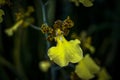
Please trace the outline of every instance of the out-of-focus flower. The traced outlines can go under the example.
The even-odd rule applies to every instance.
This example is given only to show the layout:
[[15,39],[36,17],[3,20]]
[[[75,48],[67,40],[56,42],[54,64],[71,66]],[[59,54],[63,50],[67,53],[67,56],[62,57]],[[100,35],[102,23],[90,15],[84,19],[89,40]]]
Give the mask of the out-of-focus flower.
[[56,35],[55,40],[57,43],[57,45],[53,47],[51,47],[48,51],[48,55],[50,58],[50,60],[54,61],[56,64],[62,67],[66,66],[70,63],[69,62],[73,63],[77,63],[78,62],[83,58],[83,54],[82,50],[79,45],[80,43],[80,41],[78,39],[67,41],[64,37],[61,30],[59,29],[56,30]]
[[30,25],[30,24],[34,22],[34,19],[32,18],[28,18],[24,20],[22,19],[16,22],[12,27],[5,30],[5,32],[8,36],[12,36],[14,32],[18,29],[19,26],[26,27]]
[[0,5],[2,5],[6,3],[6,0],[0,0]]
[[75,6],[79,6],[79,0],[70,0],[70,1],[75,3]]
[[77,38],[78,39],[81,41],[81,44],[84,50],[86,50],[86,49],[90,51],[90,53],[93,53],[91,54],[95,53],[95,48],[96,47],[92,46],[92,37],[91,36],[87,36],[87,33],[84,31],[82,31],[79,36],[75,33],[72,34],[71,37],[73,39]]
[[47,72],[51,65],[52,64],[48,61],[42,61],[40,62],[39,63],[39,67],[41,71],[46,72]]
[[33,11],[34,13],[34,9],[33,6],[28,6],[28,8],[26,12],[25,11],[24,16],[30,16]]
[[93,0],[79,0],[79,2],[83,4],[85,7],[89,7],[93,6],[93,2],[92,4]]
[[82,79],[88,80],[94,78],[94,74],[98,73],[100,69],[100,68],[92,59],[89,55],[90,54],[86,54],[84,58],[76,65],[75,72],[78,76]]
[[25,28],[29,26],[30,24],[34,22],[34,19],[31,17],[27,18],[26,18],[22,24],[23,27]]
[[93,6],[93,2],[92,4],[93,0],[70,0],[70,1],[75,3],[76,7],[77,6],[81,5],[78,3],[82,3],[85,7],[89,7]]
[[98,80],[112,80],[111,76],[109,74],[105,68],[101,68],[100,72],[98,74]]
[[3,20],[2,16],[6,14],[4,12],[1,8],[0,11],[0,24]]
[[1,9],[0,10],[0,16],[5,15],[4,11]]
[[28,8],[25,13],[25,10],[22,8],[21,7],[17,13],[15,13],[16,19],[16,21],[18,21],[22,19],[25,19],[30,18],[31,13],[34,12],[34,8],[32,6],[28,6]]
[[89,49],[91,53],[94,53],[95,52],[95,48],[91,45],[92,38],[89,36],[88,36],[83,44],[85,48]]
[[20,12],[18,12],[14,15],[16,15],[16,22],[12,27],[5,30],[5,32],[8,36],[12,36],[14,31],[16,31],[19,26],[21,26],[25,28],[29,26],[30,24],[34,22],[34,18],[30,17],[30,15],[34,10],[35,9],[31,6],[29,6],[27,11],[25,13],[24,11],[21,7]]
[[20,21],[19,20],[24,18],[24,16],[22,12],[17,12],[16,14],[15,12],[16,21]]
[[21,21],[16,22],[16,24],[10,28],[6,29],[5,32],[8,36],[12,36],[14,31],[16,31],[19,26],[23,23],[23,20],[19,20]]

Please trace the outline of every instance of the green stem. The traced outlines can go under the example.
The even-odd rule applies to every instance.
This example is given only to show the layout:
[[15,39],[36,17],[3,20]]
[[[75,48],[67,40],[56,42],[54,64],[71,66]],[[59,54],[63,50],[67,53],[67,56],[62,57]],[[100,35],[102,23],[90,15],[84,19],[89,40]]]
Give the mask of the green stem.
[[46,15],[45,5],[43,4],[42,0],[39,0],[41,5],[43,18],[43,22],[46,24],[47,24],[47,20]]
[[[42,1],[43,0],[39,0],[41,5],[43,18],[43,22],[48,25],[47,20],[46,13],[45,6]],[[50,46],[49,42],[47,40],[46,42],[47,46],[46,51],[47,51]],[[49,37],[48,36],[48,34],[45,34],[45,38]],[[46,3],[47,3],[47,2],[46,1]],[[47,53],[48,52],[46,52],[46,53]]]
[[3,50],[2,43],[2,31],[1,27],[2,27],[0,23],[0,54]]
[[14,40],[14,44],[13,55],[14,63],[16,68],[20,74],[20,76],[21,74],[24,79],[24,80],[28,80],[27,79],[24,73],[23,66],[22,65],[20,55],[21,57],[20,53],[21,49],[20,51],[21,47],[21,35],[22,37],[21,31],[21,27],[18,32],[17,32]]
[[23,76],[19,74],[19,73],[14,66],[1,56],[0,57],[0,65],[3,67],[7,67],[18,79],[19,80],[25,80],[21,77]]
[[[39,0],[42,8],[43,20],[44,23],[48,25],[46,15],[45,5],[43,4],[42,0]],[[55,73],[56,71],[54,65],[52,65],[51,70],[51,77],[52,79],[50,80],[55,80],[56,76],[55,78]],[[47,40],[46,42],[47,46],[46,51],[47,51],[50,46],[50,44]],[[46,33],[45,35],[46,39],[48,35]],[[46,52],[46,53],[47,53],[48,52]]]

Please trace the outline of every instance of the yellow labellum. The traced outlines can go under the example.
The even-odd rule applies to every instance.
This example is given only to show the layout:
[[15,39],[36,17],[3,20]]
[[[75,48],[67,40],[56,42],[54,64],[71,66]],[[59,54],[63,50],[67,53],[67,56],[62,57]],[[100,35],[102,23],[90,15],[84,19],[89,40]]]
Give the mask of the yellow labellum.
[[63,35],[60,35],[55,38],[57,42],[57,45],[55,47],[51,47],[48,51],[48,55],[50,58],[50,60],[54,61],[56,64],[62,67],[66,66],[70,63],[69,62],[73,63],[77,63],[78,62],[83,58],[83,54],[82,50],[79,45],[80,43],[80,41],[78,39],[74,40],[67,41],[64,37]]

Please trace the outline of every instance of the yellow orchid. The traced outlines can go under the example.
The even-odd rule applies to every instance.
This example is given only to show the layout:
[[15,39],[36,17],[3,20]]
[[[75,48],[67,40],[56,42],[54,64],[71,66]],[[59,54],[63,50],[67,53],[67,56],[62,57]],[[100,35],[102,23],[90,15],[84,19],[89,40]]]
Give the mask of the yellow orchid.
[[88,80],[94,78],[94,74],[98,73],[100,69],[100,67],[96,64],[95,63],[89,55],[88,53],[86,56],[85,54],[85,56],[78,64],[75,69],[75,73],[82,79]]
[[66,66],[70,63],[68,62],[75,63],[76,63],[80,61],[83,57],[83,52],[79,45],[80,43],[80,41],[78,39],[67,41],[64,37],[61,30],[59,29],[58,28],[56,33],[57,35],[55,38],[56,43],[57,41],[57,45],[53,47],[51,47],[48,51],[48,55],[50,58],[50,60],[54,61],[56,64],[62,67]]

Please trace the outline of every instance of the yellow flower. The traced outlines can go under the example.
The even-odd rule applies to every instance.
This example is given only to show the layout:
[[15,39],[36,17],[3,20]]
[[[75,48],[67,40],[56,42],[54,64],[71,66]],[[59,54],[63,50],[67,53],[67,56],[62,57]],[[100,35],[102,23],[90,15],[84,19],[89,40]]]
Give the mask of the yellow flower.
[[62,67],[66,66],[70,63],[69,62],[73,63],[77,63],[78,62],[83,58],[83,54],[82,50],[79,45],[80,43],[80,41],[78,39],[67,41],[61,33],[63,33],[59,30],[61,29],[58,29],[56,34],[58,35],[55,37],[55,39],[57,43],[57,45],[53,47],[51,47],[48,51],[48,55],[50,58],[50,60],[54,61],[56,64]]
[[85,79],[86,80],[94,78],[94,74],[98,73],[100,69],[100,67],[96,64],[95,63],[89,55],[88,53],[86,56],[85,54],[85,56],[78,64],[75,69],[75,73],[82,79]]

